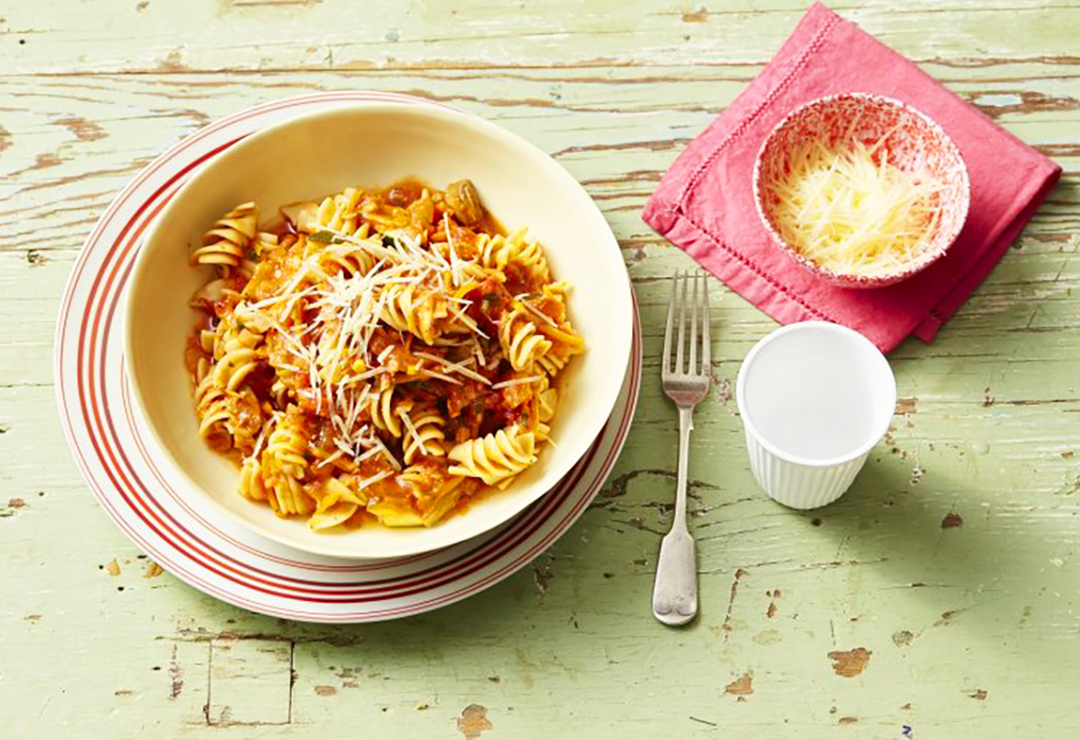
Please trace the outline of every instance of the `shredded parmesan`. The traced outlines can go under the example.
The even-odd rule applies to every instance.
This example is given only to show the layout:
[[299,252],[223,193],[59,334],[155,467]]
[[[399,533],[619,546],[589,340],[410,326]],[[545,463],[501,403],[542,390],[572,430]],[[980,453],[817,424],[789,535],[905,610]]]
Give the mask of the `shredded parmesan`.
[[486,338],[490,337],[478,326],[474,320],[465,313],[469,306],[464,306],[453,314],[451,319],[453,322],[460,321],[472,332]]
[[456,372],[489,386],[492,382],[484,376],[470,369],[466,366],[475,362],[475,357],[470,357],[463,361],[458,363],[452,363],[444,358],[439,357],[425,352],[417,351],[412,354],[418,357],[436,362],[442,365],[447,372]]
[[385,478],[390,476],[392,472],[384,470],[358,482],[356,485],[357,490],[364,490],[374,483]]
[[332,454],[323,460],[319,462],[316,466],[317,469],[320,469],[325,466],[330,464],[345,454],[345,450],[339,449]]
[[535,316],[551,326],[558,328],[558,324],[551,317],[544,313],[538,308],[522,299],[520,302],[522,306]]
[[462,282],[459,261],[457,256],[450,229],[449,219],[448,215],[444,211],[443,216],[444,227],[447,239],[447,243],[450,259],[451,272],[453,283],[455,287],[460,286]]
[[497,389],[514,386],[541,380],[543,376],[535,375],[533,376],[521,377],[493,384],[491,389]]
[[376,436],[374,439],[374,443],[390,463],[396,470],[400,471],[402,467],[400,463],[394,456],[380,439]]
[[840,274],[872,276],[894,272],[897,267],[917,259],[928,237],[936,230],[942,211],[937,196],[944,186],[928,176],[916,176],[890,163],[887,149],[879,149],[886,137],[870,148],[857,139],[841,150],[828,147],[819,139],[801,144],[790,154],[788,175],[769,185],[765,196],[774,199],[773,221],[784,240],[812,262]]
[[383,451],[377,446],[373,446],[368,450],[355,458],[355,463],[360,463],[372,457],[381,453]]
[[432,377],[440,379],[455,385],[461,385],[461,381],[450,376],[424,368],[419,373],[425,377]]
[[407,409],[399,408],[397,412],[407,429],[410,435],[415,441],[421,450],[422,454],[427,455],[428,451],[423,441],[419,435],[415,426]]

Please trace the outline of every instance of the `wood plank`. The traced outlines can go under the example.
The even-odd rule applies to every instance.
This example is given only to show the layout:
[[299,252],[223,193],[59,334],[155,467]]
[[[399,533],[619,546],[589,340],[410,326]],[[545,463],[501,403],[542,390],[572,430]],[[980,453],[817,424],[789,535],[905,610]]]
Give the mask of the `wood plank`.
[[[169,72],[239,70],[351,70],[431,68],[482,69],[498,67],[597,67],[763,63],[782,43],[807,5],[784,0],[744,5],[666,0],[628,4],[607,0],[582,5],[571,0],[537,4],[472,0],[447,4],[356,4],[341,0],[321,2],[243,2],[200,0],[179,4],[150,0],[119,8],[98,3],[74,4],[58,14],[48,4],[20,3],[5,9],[1,26],[8,67],[25,73]],[[1074,59],[1078,4],[1068,1],[1049,6],[1036,0],[963,1],[946,5],[932,2],[907,3],[901,11],[889,0],[875,0],[836,8],[887,43],[915,60],[949,59],[954,63],[979,65],[993,59]]]

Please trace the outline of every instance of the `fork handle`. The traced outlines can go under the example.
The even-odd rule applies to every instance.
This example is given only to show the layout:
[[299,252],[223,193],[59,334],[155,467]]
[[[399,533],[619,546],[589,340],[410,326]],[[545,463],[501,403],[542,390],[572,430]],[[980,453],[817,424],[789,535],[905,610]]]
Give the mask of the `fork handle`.
[[674,518],[671,531],[663,539],[658,560],[653,595],[653,615],[660,621],[669,625],[680,625],[691,621],[697,613],[696,545],[686,526],[687,470],[690,433],[693,427],[692,418],[692,407],[679,406],[680,430],[679,461]]
[[693,406],[679,406],[679,447],[676,498],[672,530],[687,531],[686,521],[687,499],[688,461],[690,436],[693,429]]

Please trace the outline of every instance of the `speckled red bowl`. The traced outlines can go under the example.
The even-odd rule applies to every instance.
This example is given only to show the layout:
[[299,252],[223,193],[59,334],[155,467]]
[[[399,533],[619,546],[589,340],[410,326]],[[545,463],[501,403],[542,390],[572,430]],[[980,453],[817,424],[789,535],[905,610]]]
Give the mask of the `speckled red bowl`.
[[[796,109],[778,123],[763,144],[756,158],[753,175],[754,196],[759,215],[772,240],[797,263],[828,283],[850,288],[876,288],[897,283],[923,270],[943,255],[961,232],[970,203],[970,185],[966,166],[958,148],[948,135],[931,119],[903,102],[882,96],[864,93],[846,93],[819,98]],[[869,147],[899,124],[881,147],[888,151],[889,162],[903,170],[914,173],[928,173],[946,185],[940,196],[944,209],[940,221],[924,242],[918,258],[890,273],[872,276],[839,273],[824,267],[803,256],[782,239],[773,219],[777,198],[765,195],[766,186],[787,174],[790,154],[795,144],[808,138],[825,139],[830,146],[847,134],[854,120],[859,121],[853,134]]]

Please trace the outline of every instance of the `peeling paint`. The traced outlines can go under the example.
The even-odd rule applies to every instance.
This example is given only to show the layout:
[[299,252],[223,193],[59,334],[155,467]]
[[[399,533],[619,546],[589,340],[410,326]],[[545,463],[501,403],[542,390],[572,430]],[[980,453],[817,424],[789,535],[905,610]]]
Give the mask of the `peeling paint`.
[[358,676],[360,669],[343,667],[334,674],[342,681],[342,688],[351,689],[358,688]]
[[914,487],[920,483],[925,473],[924,467],[920,464],[916,464],[911,473],[909,484]]
[[783,641],[783,635],[777,630],[771,629],[769,630],[765,630],[755,635],[751,638],[754,643],[765,646],[770,645],[777,644]]
[[718,402],[723,405],[728,405],[734,397],[732,384],[729,378],[722,378],[716,385],[716,391],[715,391]]
[[946,529],[962,527],[964,524],[964,518],[958,513],[949,511],[941,521],[941,527],[944,531]]
[[872,652],[862,647],[858,647],[848,651],[835,651],[829,652],[827,657],[833,661],[832,668],[836,675],[848,678],[860,675],[868,665]]
[[177,645],[174,643],[172,647],[169,666],[170,686],[169,699],[174,701],[181,695],[184,685],[184,676],[182,667],[179,664],[177,658]]
[[462,711],[461,715],[457,720],[457,728],[466,740],[475,740],[480,737],[481,733],[493,729],[493,724],[487,717],[487,708],[477,704],[470,704]]
[[111,577],[118,577],[121,573],[120,566],[115,558],[105,565],[105,569]]
[[910,630],[902,630],[894,633],[892,637],[893,642],[899,647],[905,647],[911,644],[915,636]]
[[728,684],[725,688],[725,694],[733,695],[742,697],[754,694],[753,685],[753,675],[752,671],[748,671],[741,676]]
[[164,73],[169,73],[187,71],[188,68],[182,63],[181,49],[177,48],[169,52],[165,58],[158,63],[157,71]]
[[776,600],[780,597],[781,593],[779,589],[771,591],[767,591],[766,594],[771,600],[766,610],[766,617],[770,619],[774,618],[778,611]]
[[935,627],[940,626],[945,626],[951,623],[956,616],[967,610],[962,608],[963,609],[956,609],[943,612],[940,618],[934,624]]
[[62,165],[63,161],[60,157],[53,153],[40,153],[35,158],[35,163],[28,170],[37,170]]
[[92,141],[108,138],[106,132],[97,124],[79,116],[68,116],[56,120],[55,123],[67,129],[81,142]]
[[553,573],[551,569],[551,560],[550,558],[544,563],[534,563],[533,570],[534,582],[541,595],[547,594],[550,582],[553,577]]
[[[749,572],[740,567],[736,569],[730,589],[729,600],[726,614],[722,629],[726,633],[732,631],[732,611],[735,600],[737,596],[739,582],[741,578],[749,575]],[[725,633],[725,640],[727,636]]]
[[971,101],[990,117],[997,119],[1009,114],[1017,113],[1062,112],[1075,110],[1080,107],[1080,101],[1068,96],[1055,96],[1032,90],[1000,91],[996,90],[992,93],[977,94]]

